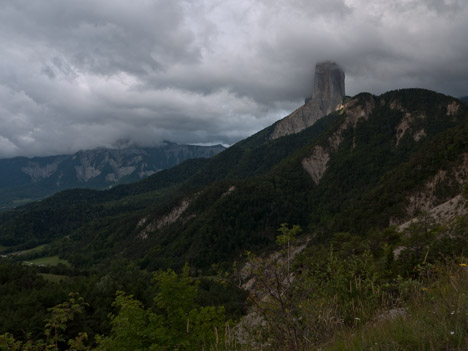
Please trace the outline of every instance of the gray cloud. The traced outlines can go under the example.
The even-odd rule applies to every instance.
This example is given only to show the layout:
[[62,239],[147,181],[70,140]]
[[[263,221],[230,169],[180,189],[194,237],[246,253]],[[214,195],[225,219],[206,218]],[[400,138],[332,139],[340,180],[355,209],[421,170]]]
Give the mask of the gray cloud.
[[468,44],[464,36],[468,31],[468,3],[463,0],[282,0],[212,0],[190,1],[139,0],[132,2],[120,0],[38,0],[3,0],[0,4],[0,38],[2,45],[0,64],[0,157],[68,153],[80,149],[111,145],[120,138],[144,144],[156,143],[163,139],[191,143],[233,143],[265,127],[297,107],[311,91],[314,64],[325,59],[335,60],[343,66],[347,75],[346,87],[349,96],[367,90],[376,94],[403,87],[422,87],[457,96],[468,94]]

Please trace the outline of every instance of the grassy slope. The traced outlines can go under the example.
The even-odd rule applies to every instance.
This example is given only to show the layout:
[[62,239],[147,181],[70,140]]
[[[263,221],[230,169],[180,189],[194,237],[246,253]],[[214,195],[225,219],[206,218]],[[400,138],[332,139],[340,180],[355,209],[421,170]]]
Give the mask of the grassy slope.
[[322,349],[329,351],[348,351],[369,350],[380,351],[395,350],[402,351],[425,350],[431,351],[442,350],[466,350],[468,337],[468,282],[466,278],[468,274],[467,268],[454,265],[442,267],[440,279],[433,281],[429,287],[419,286],[413,291],[411,300],[405,307],[403,314],[394,318],[382,317],[374,322],[364,325],[358,325],[337,335],[334,341]]
[[27,261],[29,262],[36,265],[42,265],[51,266],[61,264],[68,266],[70,265],[68,261],[61,259],[56,255],[54,256],[42,257]]

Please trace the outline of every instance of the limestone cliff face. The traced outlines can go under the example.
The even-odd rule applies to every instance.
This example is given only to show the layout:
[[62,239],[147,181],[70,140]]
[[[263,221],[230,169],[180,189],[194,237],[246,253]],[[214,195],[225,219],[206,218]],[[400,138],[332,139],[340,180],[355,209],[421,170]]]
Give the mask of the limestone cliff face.
[[319,183],[320,179],[327,168],[328,162],[330,158],[330,153],[326,151],[323,147],[318,145],[312,150],[312,154],[308,158],[304,158],[301,162],[303,167],[309,174],[312,178],[315,184]]
[[306,99],[306,103],[298,109],[277,123],[274,130],[271,135],[271,139],[275,139],[287,135],[297,133],[312,125],[319,119],[325,116],[339,108],[345,95],[345,75],[342,69],[336,63],[330,62],[323,62],[316,65],[314,81],[314,88],[312,98]]
[[[206,146],[184,145],[169,142],[165,142],[155,147],[147,147],[129,146],[125,148],[114,149],[100,148],[90,150],[80,151],[72,155],[67,155],[44,157],[37,157],[33,159],[17,158],[17,164],[22,160],[24,165],[20,168],[21,172],[29,176],[27,183],[35,183],[65,173],[69,178],[60,180],[77,187],[82,183],[87,183],[91,181],[98,181],[97,187],[105,187],[119,181],[125,177],[132,176],[131,181],[136,181],[159,171],[173,166],[187,159],[203,157],[210,157],[224,150],[223,145]],[[0,189],[2,186],[2,178],[8,176],[6,169],[5,174],[0,174]],[[8,160],[0,160],[1,166]]]
[[119,183],[134,182],[164,169],[172,167],[188,159],[212,157],[225,149],[222,145],[204,146],[178,144],[165,141],[152,147],[142,147],[134,145],[109,149],[103,148],[81,151],[71,155],[63,155],[31,158],[21,157],[0,160],[0,206],[11,207],[47,196],[62,190],[73,188],[89,188],[104,189]]
[[341,68],[336,63],[330,62],[324,62],[316,65],[314,81],[314,88],[312,100],[316,100],[318,109],[321,113],[328,114],[335,110],[338,105],[340,105],[345,94],[345,75]]
[[[423,187],[418,191],[407,197],[407,204],[406,209],[407,217],[411,218],[416,217],[418,213],[425,212],[429,212],[441,204],[441,201],[447,201],[452,200],[441,197],[439,188],[444,187],[450,187],[461,188],[468,177],[468,153],[462,153],[454,163],[452,167],[448,169],[440,169],[431,179],[427,180]],[[392,224],[401,223],[398,219],[392,219]],[[458,199],[461,201],[464,199]]]

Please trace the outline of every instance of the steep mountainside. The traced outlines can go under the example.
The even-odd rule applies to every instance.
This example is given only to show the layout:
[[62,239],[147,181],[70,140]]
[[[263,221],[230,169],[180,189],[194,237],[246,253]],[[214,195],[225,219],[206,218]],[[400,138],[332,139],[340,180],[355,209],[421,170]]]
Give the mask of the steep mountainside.
[[45,197],[61,190],[73,188],[85,188],[104,189],[117,184],[134,182],[153,174],[163,169],[169,168],[187,159],[210,157],[226,149],[221,145],[207,146],[181,145],[169,142],[165,142],[155,147],[141,147],[133,146],[116,149],[101,148],[92,150],[80,151],[72,155],[64,155],[30,158],[20,157],[0,160],[0,207],[11,207]]
[[314,86],[312,97],[306,99],[305,104],[289,115],[276,123],[270,137],[274,139],[284,136],[297,133],[312,125],[319,119],[331,113],[341,106],[345,93],[345,75],[342,69],[336,63],[330,62],[323,62],[317,64],[315,69]]
[[394,224],[403,223],[422,210],[429,210],[460,194],[468,174],[468,106],[459,100],[426,90],[404,89],[377,96],[360,94],[352,98],[339,110],[321,119],[299,133],[271,140],[272,126],[239,143],[210,159],[187,161],[171,169],[160,172],[138,183],[118,186],[106,191],[76,190],[63,192],[43,201],[12,210],[0,216],[0,245],[7,246],[10,251],[49,242],[50,254],[59,254],[76,265],[89,265],[118,257],[126,257],[137,261],[140,266],[151,269],[182,265],[187,261],[193,266],[202,268],[234,258],[240,251],[264,248],[273,243],[280,223],[300,224],[308,233],[314,233],[314,240],[325,241],[335,232],[350,232],[358,235]]

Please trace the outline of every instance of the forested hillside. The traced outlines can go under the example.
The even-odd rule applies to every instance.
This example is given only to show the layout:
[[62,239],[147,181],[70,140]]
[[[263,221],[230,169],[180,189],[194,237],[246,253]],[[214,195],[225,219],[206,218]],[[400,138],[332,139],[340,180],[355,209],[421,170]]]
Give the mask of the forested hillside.
[[[468,247],[468,218],[467,214],[454,218],[450,225],[442,225],[423,215],[404,231],[398,231],[393,227],[365,234],[334,233],[328,242],[305,246],[300,227],[284,225],[279,227],[274,253],[260,256],[247,253],[243,267],[234,265],[229,274],[220,272],[216,276],[191,278],[188,265],[177,275],[172,269],[151,274],[125,261],[116,262],[91,274],[61,267],[52,268],[23,266],[6,261],[0,261],[0,290],[2,294],[0,328],[7,334],[0,335],[0,350],[119,350],[174,349],[197,350],[209,347],[221,350],[309,350],[319,348],[326,350],[366,350],[465,349],[468,335],[467,264],[464,252]],[[468,199],[468,186],[464,195]]]
[[[61,192],[49,198],[0,214],[0,288],[4,317],[0,318],[0,335],[0,348],[21,350],[72,349],[126,350],[131,349],[236,349],[307,350],[319,347],[337,350],[370,348],[412,350],[438,344],[428,350],[463,349],[468,332],[465,273],[468,240],[466,207],[468,167],[468,106],[459,100],[427,90],[405,89],[374,96],[365,92],[347,100],[343,108],[317,121],[314,125],[297,134],[271,139],[274,125],[233,146],[211,159],[193,159],[132,184],[122,185],[103,191],[78,189]],[[408,341],[401,331],[406,321],[416,328]],[[433,336],[421,331],[423,319],[434,325]]]
[[[214,263],[228,262],[243,250],[266,248],[274,242],[275,231],[282,222],[295,223],[320,236],[330,231],[364,232],[407,220],[418,212],[418,204],[408,204],[410,197],[423,196],[425,184],[437,178],[430,195],[426,210],[448,200],[460,193],[466,169],[466,152],[467,106],[453,98],[425,90],[407,89],[376,96],[361,94],[350,100],[343,109],[327,117],[300,133],[273,140],[268,137],[272,127],[262,131],[209,160],[191,161],[155,175],[140,183],[119,186],[107,191],[75,190],[61,193],[48,199],[2,214],[0,243],[12,251],[50,242],[48,254],[57,254],[78,266],[89,266],[118,255],[134,259],[143,268],[180,267],[186,262],[200,268],[208,268]],[[445,172],[444,178],[436,175],[441,171]]]

